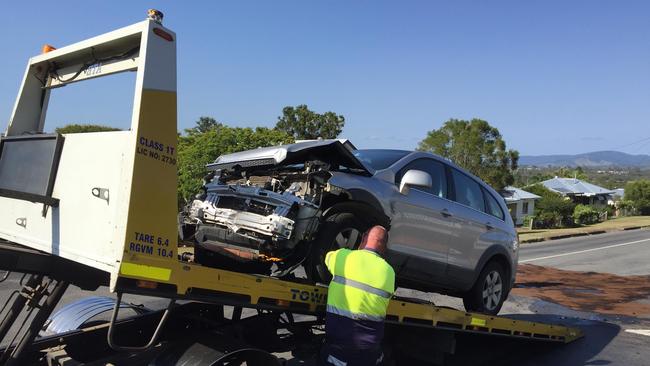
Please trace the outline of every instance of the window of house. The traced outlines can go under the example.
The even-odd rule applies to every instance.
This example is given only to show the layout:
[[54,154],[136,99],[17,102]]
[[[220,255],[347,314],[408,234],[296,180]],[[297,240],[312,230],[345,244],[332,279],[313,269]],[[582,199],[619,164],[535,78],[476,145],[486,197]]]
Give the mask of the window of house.
[[400,170],[396,177],[396,183],[399,185],[404,174],[410,170],[419,170],[428,173],[432,179],[432,188],[418,187],[413,187],[413,189],[421,190],[434,195],[445,198],[447,197],[447,183],[444,164],[432,159],[416,159]]
[[524,201],[523,204],[523,209],[522,207],[523,214],[527,215],[529,211],[529,203],[528,201]]
[[452,169],[452,173],[454,182],[455,194],[455,200],[460,203],[480,211],[485,212],[485,204],[482,192],[479,184],[468,176],[455,169]]

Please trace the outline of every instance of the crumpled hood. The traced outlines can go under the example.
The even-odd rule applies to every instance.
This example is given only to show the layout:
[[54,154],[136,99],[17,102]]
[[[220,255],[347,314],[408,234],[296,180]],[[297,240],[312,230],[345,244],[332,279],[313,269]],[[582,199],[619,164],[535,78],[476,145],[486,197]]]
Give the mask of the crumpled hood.
[[289,165],[302,163],[311,160],[319,160],[329,163],[334,166],[344,166],[353,169],[359,169],[371,174],[371,168],[366,166],[353,155],[354,146],[348,141],[342,142],[339,140],[334,139],[332,140],[322,140],[308,141],[285,145],[260,148],[220,156],[212,163],[207,165],[208,170],[218,170],[231,169],[237,166],[243,169],[254,167],[268,167],[276,165]]

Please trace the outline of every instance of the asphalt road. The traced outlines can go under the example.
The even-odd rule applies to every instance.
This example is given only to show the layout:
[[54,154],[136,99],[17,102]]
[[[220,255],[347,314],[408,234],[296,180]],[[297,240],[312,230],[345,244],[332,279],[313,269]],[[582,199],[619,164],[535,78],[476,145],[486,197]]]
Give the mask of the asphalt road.
[[[518,352],[514,360],[505,354],[499,358],[503,362],[491,362],[487,364],[512,365],[609,365],[644,366],[649,364],[650,356],[650,320],[615,316],[576,311],[554,303],[522,296],[510,295],[499,315],[537,321],[558,322],[566,325],[580,328],[586,336],[576,342],[560,347],[543,348],[540,344],[529,347],[522,345],[524,351]],[[589,236],[571,238],[535,243],[523,244],[520,250],[520,263],[529,263],[537,265],[577,271],[607,272],[622,275],[650,275],[650,230],[633,230]],[[416,297],[432,301],[437,305],[462,308],[462,300],[436,294],[422,293],[410,290],[400,289],[402,296]],[[483,351],[490,353],[501,352],[499,345],[492,345]],[[482,352],[473,346],[468,352]],[[515,352],[514,348],[507,352]]]
[[[650,323],[647,319],[623,318],[584,313],[578,313],[555,304],[535,300],[527,308],[536,313],[550,313],[573,317],[566,320],[582,329],[585,334],[584,338],[574,343],[523,362],[523,364],[540,365],[648,365],[650,358]],[[567,270],[580,271],[606,272],[624,276],[631,275],[650,275],[650,230],[633,230],[591,236],[579,237],[523,245],[520,252],[520,263],[528,263]],[[511,299],[510,302],[522,301],[520,299]]]
[[606,272],[621,275],[650,275],[650,230],[642,229],[563,239],[544,242],[523,244],[521,248],[519,262],[552,267],[568,270],[583,271]]

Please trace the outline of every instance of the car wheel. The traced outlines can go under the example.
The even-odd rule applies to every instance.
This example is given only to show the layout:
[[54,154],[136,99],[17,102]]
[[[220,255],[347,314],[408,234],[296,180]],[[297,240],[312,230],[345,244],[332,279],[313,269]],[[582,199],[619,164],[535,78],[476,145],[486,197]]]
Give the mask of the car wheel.
[[506,298],[507,292],[507,286],[506,271],[499,262],[491,261],[484,267],[472,289],[464,296],[463,300],[464,306],[467,311],[476,312],[493,315],[496,315],[500,310]]
[[363,233],[367,230],[370,225],[358,219],[354,213],[348,212],[341,212],[328,216],[322,224],[320,229],[311,249],[305,268],[306,273],[309,279],[314,282],[329,283],[332,277],[324,262],[327,253],[341,248],[358,249]]

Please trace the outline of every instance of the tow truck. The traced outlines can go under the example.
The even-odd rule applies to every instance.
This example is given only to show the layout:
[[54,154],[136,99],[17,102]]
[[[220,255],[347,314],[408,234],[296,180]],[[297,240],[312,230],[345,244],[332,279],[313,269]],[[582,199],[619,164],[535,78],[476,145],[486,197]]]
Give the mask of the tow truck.
[[[0,142],[0,270],[6,271],[0,282],[13,272],[22,274],[21,287],[4,300],[0,315],[0,364],[13,365],[140,364],[155,365],[279,365],[278,352],[292,352],[294,357],[316,355],[323,333],[327,287],[298,278],[274,278],[203,266],[187,259],[192,248],[179,245],[177,219],[177,154],[176,33],[162,25],[162,13],[150,10],[147,20],[61,48],[45,47],[43,53],[29,60],[8,127]],[[439,364],[473,344],[562,345],[582,337],[581,330],[567,326],[465,312],[415,299],[394,297],[388,306],[385,354],[395,364],[410,364],[415,361]],[[135,86],[130,130],[63,135],[43,133],[50,92],[65,85],[124,72],[135,72]],[[91,292],[107,285],[116,299],[97,297],[79,300],[51,315],[70,284]],[[123,302],[123,295],[141,295],[167,300],[165,309],[149,310]],[[111,313],[107,320],[94,320],[98,315]],[[118,315],[131,309],[136,314],[126,317]]]

